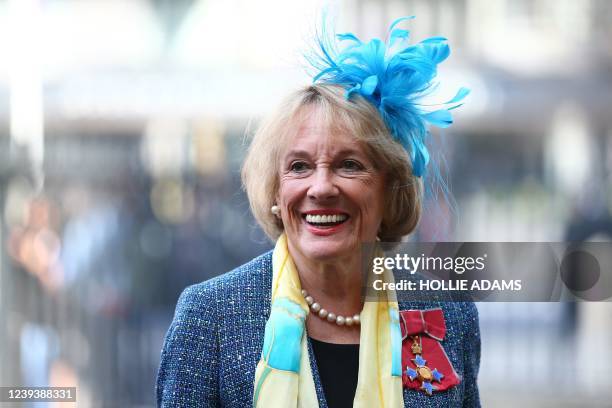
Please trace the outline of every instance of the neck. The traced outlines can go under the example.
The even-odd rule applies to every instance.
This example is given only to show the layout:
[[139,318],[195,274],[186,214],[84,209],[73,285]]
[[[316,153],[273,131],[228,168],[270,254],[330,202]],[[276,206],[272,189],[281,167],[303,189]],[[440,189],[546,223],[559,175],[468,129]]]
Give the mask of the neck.
[[289,241],[288,248],[297,269],[302,287],[324,308],[338,315],[351,316],[361,312],[362,306],[361,296],[362,286],[362,276],[361,253],[357,252],[348,256],[330,260],[314,260],[306,257],[292,246]]

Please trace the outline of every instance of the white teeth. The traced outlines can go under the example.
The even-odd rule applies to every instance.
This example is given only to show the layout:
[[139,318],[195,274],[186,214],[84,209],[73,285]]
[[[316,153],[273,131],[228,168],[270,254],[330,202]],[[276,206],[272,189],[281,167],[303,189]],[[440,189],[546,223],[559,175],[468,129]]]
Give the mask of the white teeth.
[[305,218],[307,222],[312,223],[330,223],[341,222],[347,219],[347,215],[342,214],[326,215],[315,215],[307,214]]

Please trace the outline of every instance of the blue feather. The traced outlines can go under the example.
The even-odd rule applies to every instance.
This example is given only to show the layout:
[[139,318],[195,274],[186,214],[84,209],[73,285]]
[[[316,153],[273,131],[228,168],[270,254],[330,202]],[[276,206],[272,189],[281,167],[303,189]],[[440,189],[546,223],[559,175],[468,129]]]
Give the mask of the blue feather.
[[434,125],[443,128],[445,128],[449,126],[453,123],[452,116],[448,110],[449,109],[443,109],[424,114],[423,117],[425,120]]
[[415,19],[415,16],[406,16],[398,18],[391,23],[389,30],[390,32],[394,29],[396,25],[404,21],[409,20]]
[[391,32],[390,37],[390,43],[393,43],[395,40],[400,39],[407,40],[409,36],[409,32],[408,30],[400,29],[395,29]]
[[462,106],[463,106],[463,103],[459,104],[458,104],[448,108],[446,109],[449,111],[453,110]]
[[343,41],[348,40],[356,42],[360,44],[361,44],[361,41],[352,33],[343,33],[341,34],[337,34],[337,36],[338,40]]
[[361,94],[369,96],[373,94],[375,90],[378,83],[378,77],[375,75],[373,75],[368,77],[362,82],[361,87]]
[[433,92],[436,87],[434,80],[437,74],[437,66],[450,56],[450,48],[445,37],[431,37],[413,45],[408,45],[409,31],[395,27],[400,23],[415,18],[411,16],[395,19],[389,28],[387,43],[375,38],[365,43],[352,33],[343,33],[336,36],[337,42],[351,42],[339,51],[335,47],[335,43],[324,33],[318,38],[319,54],[306,57],[318,72],[312,81],[340,85],[346,88],[345,98],[349,99],[356,94],[363,96],[376,107],[394,139],[404,147],[410,156],[414,175],[420,177],[424,175],[430,159],[427,143],[428,132],[427,123],[444,129],[454,123],[450,110],[457,108],[469,93],[468,88],[460,88],[456,95],[446,103],[440,104],[446,107],[432,111],[425,111],[418,101]]
[[[446,104],[451,104],[459,102],[463,100],[470,92],[469,88],[462,87],[452,99],[445,103]],[[453,109],[455,108],[454,106]]]

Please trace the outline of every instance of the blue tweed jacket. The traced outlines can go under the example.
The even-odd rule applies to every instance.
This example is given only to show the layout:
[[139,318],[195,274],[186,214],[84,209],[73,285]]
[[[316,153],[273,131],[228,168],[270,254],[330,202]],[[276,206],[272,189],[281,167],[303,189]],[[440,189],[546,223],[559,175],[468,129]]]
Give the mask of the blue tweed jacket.
[[[270,251],[228,273],[185,289],[178,302],[174,318],[165,338],[157,382],[157,402],[159,407],[252,407],[254,375],[263,344],[265,326],[270,310],[272,271],[272,252]],[[404,406],[433,407],[480,407],[479,395],[476,381],[480,356],[480,340],[477,311],[474,303],[424,302],[399,303],[400,310],[439,307],[443,309],[447,327],[447,334],[442,344],[453,366],[463,380],[458,386],[430,397],[419,391],[404,389]],[[311,344],[308,347],[312,369],[320,407],[327,407]]]

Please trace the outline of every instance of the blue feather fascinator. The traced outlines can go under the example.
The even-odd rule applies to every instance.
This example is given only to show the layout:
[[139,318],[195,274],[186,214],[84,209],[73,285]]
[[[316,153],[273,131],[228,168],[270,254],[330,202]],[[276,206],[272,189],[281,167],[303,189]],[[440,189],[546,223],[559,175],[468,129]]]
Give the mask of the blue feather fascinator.
[[360,94],[376,107],[394,139],[398,141],[410,155],[413,175],[421,178],[425,173],[430,156],[426,143],[428,124],[443,128],[450,126],[453,121],[450,111],[460,106],[462,101],[469,92],[468,88],[461,88],[450,101],[432,106],[420,104],[421,99],[430,94],[436,87],[434,80],[437,74],[437,66],[449,56],[450,49],[444,37],[432,37],[413,45],[408,44],[409,30],[397,28],[398,24],[415,17],[415,16],[398,18],[390,26],[386,43],[379,39],[373,39],[368,42],[363,42],[352,33],[336,34],[337,41],[323,32],[317,38],[318,48],[313,54],[306,56],[308,61],[316,70],[313,82],[341,85],[346,89],[346,99],[349,100],[353,94]]

